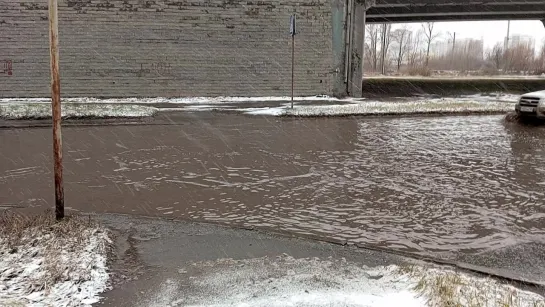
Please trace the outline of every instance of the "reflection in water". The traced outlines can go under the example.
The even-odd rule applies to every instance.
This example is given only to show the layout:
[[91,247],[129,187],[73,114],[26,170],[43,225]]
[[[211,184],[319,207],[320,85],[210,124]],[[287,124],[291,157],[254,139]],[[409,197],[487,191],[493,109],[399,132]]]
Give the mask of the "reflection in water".
[[[303,120],[231,116],[223,116],[206,121],[198,120],[182,125],[158,126],[118,126],[64,129],[67,191],[67,204],[75,210],[132,213],[178,217],[271,229],[423,253],[463,252],[471,253],[489,250],[524,241],[536,241],[543,234],[545,173],[545,128],[503,123],[500,117],[368,118],[307,119]],[[0,203],[42,208],[52,204],[49,130],[0,130],[1,144],[14,144],[15,148],[2,148],[0,154],[5,157],[0,165]]]
[[511,145],[513,156],[510,168],[512,172],[510,177],[511,185],[511,194],[515,195],[510,203],[504,204],[504,210],[508,212],[512,215],[519,232],[536,235],[543,234],[543,227],[545,220],[544,208],[545,192],[545,127],[541,126],[526,126],[515,124],[508,124],[505,129],[511,140]]

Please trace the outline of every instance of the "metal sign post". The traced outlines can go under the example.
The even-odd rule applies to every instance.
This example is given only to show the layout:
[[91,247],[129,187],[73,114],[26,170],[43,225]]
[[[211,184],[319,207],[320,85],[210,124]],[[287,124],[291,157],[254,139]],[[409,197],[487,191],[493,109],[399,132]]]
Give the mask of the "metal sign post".
[[291,107],[293,110],[294,90],[294,58],[295,52],[294,48],[296,31],[296,16],[295,14],[290,16],[290,34],[292,38],[292,55],[291,76]]
[[55,191],[55,211],[56,219],[60,220],[64,218],[64,200],[63,177],[62,154],[61,118],[60,84],[59,67],[58,30],[58,13],[57,0],[49,0],[49,27],[50,49],[51,79],[52,110],[53,130],[54,171]]

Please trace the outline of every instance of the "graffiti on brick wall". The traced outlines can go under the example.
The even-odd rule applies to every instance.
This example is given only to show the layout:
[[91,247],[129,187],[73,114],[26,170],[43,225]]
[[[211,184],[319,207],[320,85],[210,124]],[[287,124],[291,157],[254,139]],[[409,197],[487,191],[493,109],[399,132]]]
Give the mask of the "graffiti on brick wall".
[[0,75],[5,74],[5,75],[12,76],[13,73],[12,62],[11,60],[0,60]]
[[89,70],[89,74],[92,75],[106,76],[133,75],[140,77],[151,75],[167,76],[172,74],[172,63],[163,61],[140,63],[135,63],[131,60],[127,60],[128,67],[112,68],[93,68]]
[[160,75],[170,75],[172,72],[172,64],[168,62],[162,61],[157,61],[159,62],[151,63],[151,69]]
[[96,75],[104,77],[105,76],[110,76],[131,75],[135,75],[139,77],[141,77],[147,75],[151,73],[151,70],[149,69],[144,68],[143,65],[139,65],[141,66],[137,68],[133,67],[125,68],[108,68],[90,69],[90,71],[89,71],[92,75]]

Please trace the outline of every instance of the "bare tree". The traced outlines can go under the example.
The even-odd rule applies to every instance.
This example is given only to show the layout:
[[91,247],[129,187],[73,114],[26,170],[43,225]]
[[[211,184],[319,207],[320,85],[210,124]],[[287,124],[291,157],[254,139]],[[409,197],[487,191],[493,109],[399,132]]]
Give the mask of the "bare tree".
[[[456,45],[454,49],[444,50],[440,53],[430,55],[429,66],[430,69],[439,70],[445,70],[447,69],[468,72],[480,70],[485,65],[487,69],[492,69],[492,65],[486,66],[484,59],[484,44],[483,40],[475,39],[461,39]],[[449,40],[447,43],[442,45],[444,48],[445,44],[449,47]]]
[[542,44],[541,48],[538,55],[536,59],[536,73],[541,74],[545,73],[545,40]]
[[378,56],[379,38],[379,30],[376,24],[370,24],[366,26],[366,40],[365,45],[368,52],[365,53],[372,68],[374,72],[377,70],[378,62],[379,54]]
[[532,41],[528,42],[520,42],[512,44],[505,52],[505,65],[506,71],[512,71],[528,73],[533,67],[535,56],[535,50],[534,45]]
[[504,52],[502,44],[503,43],[497,42],[492,49],[488,51],[486,57],[487,61],[493,65],[494,69],[499,70],[501,67]]
[[456,32],[450,33],[452,32],[447,32],[447,33],[449,37],[449,44],[453,45],[452,46],[450,52],[450,58],[449,60],[451,65],[450,69],[453,69],[454,67],[454,60],[456,52]]
[[434,27],[435,23],[433,22],[428,22],[423,24],[422,25],[423,30],[426,40],[426,45],[427,43],[426,49],[427,47],[426,52],[425,67],[428,67],[429,63],[429,59],[430,49],[431,45],[435,39],[439,36],[439,33],[435,33],[434,31]]
[[397,44],[397,49],[395,59],[396,59],[397,71],[399,72],[404,59],[406,55],[410,49],[409,45],[410,37],[410,32],[407,27],[403,27],[403,28],[395,30],[393,34],[393,39]]
[[407,53],[408,59],[408,63],[411,68],[415,68],[416,66],[420,65],[422,50],[421,46],[422,40],[422,31],[418,31],[415,33],[411,33],[409,34],[408,43],[408,55]]
[[381,47],[381,73],[385,75],[386,63],[386,59],[391,40],[390,32],[391,26],[390,24],[383,24],[381,28],[381,38],[382,42]]

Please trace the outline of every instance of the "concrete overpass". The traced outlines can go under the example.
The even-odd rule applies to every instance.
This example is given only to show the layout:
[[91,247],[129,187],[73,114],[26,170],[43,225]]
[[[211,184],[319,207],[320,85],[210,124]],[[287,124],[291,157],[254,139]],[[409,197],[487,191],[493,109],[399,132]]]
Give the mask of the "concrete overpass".
[[[344,50],[337,55],[342,62],[339,69],[344,73],[335,84],[340,87],[336,89],[336,93],[357,97],[361,96],[363,49],[366,23],[397,23],[443,21],[497,20],[540,20],[545,23],[545,2],[540,0],[346,0],[337,2],[341,5],[334,6],[333,16],[341,13],[334,10],[340,9],[345,17],[346,29],[344,33]],[[339,50],[334,45],[334,51]],[[346,87],[342,87],[343,83]]]
[[537,0],[418,0],[414,1],[408,0],[377,0],[372,3],[368,3],[369,7],[366,13],[366,23],[403,22],[479,20],[521,20],[536,19],[540,20],[545,18],[545,2]]

